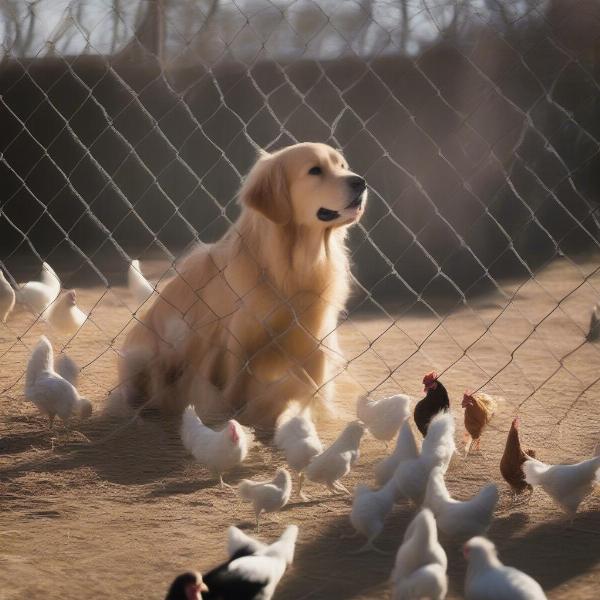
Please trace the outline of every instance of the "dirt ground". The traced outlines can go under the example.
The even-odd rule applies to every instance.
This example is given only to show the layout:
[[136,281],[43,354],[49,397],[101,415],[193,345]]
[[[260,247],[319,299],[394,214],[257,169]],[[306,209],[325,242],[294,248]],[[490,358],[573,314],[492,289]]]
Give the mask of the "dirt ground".
[[[115,383],[115,352],[130,316],[130,297],[124,288],[105,290],[90,288],[79,291],[80,305],[94,314],[72,341],[49,333],[57,352],[64,347],[84,367],[80,389],[94,404],[95,416],[75,427],[76,431],[51,433],[33,405],[23,398],[23,375],[29,351],[45,328],[23,313],[12,316],[0,333],[0,599],[119,599],[162,598],[172,577],[188,567],[205,570],[224,558],[225,530],[231,523],[253,532],[252,510],[231,491],[220,489],[208,473],[184,454],[174,423],[124,423],[101,416],[107,392]],[[591,307],[600,295],[600,277],[597,258],[575,265],[559,260],[541,273],[535,282],[503,281],[504,293],[516,295],[510,306],[499,292],[481,296],[449,313],[440,328],[436,317],[422,310],[401,313],[397,322],[380,312],[355,314],[340,327],[340,344],[351,364],[338,381],[337,418],[318,423],[322,438],[329,443],[354,413],[354,400],[363,388],[377,390],[377,395],[399,390],[421,398],[423,372],[436,368],[450,393],[459,447],[462,434],[461,398],[464,388],[475,389],[497,374],[484,390],[505,398],[483,439],[482,452],[454,459],[446,476],[451,493],[465,499],[490,480],[498,483],[503,493],[489,536],[497,545],[502,559],[536,577],[552,599],[598,599],[600,584],[600,500],[597,494],[587,499],[573,523],[567,523],[549,498],[539,489],[528,504],[512,505],[498,466],[512,416],[520,413],[523,443],[537,450],[539,458],[552,463],[581,460],[592,455],[600,438],[599,384],[600,346],[583,342]],[[352,500],[310,485],[308,503],[295,498],[279,515],[264,517],[259,537],[272,541],[289,522],[300,526],[296,560],[278,588],[277,599],[389,598],[387,581],[396,549],[415,509],[403,504],[396,507],[378,543],[390,556],[349,554],[363,541],[340,539],[352,531],[348,519]],[[233,484],[243,477],[266,477],[283,463],[278,451],[257,442],[243,466],[225,477]],[[383,445],[367,435],[363,440],[361,461],[344,482],[350,489],[360,482],[372,483],[372,466],[386,454]],[[465,565],[458,545],[445,542],[449,560],[450,598],[461,598]]]

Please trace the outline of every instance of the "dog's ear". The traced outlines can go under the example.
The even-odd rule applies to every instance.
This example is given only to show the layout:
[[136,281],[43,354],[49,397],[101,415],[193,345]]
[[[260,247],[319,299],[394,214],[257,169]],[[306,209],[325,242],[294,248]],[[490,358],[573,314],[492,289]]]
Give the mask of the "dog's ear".
[[275,223],[282,225],[286,224],[292,219],[292,210],[288,184],[284,168],[279,158],[267,153],[261,153],[259,159],[249,174],[240,192],[240,200],[242,204],[257,211]]

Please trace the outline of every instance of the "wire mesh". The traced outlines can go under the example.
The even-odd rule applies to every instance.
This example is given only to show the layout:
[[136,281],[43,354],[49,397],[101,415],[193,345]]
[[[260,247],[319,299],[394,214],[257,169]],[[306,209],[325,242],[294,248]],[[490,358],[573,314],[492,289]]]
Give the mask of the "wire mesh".
[[[335,380],[337,405],[347,408],[360,392],[376,396],[399,391],[419,396],[422,373],[435,369],[455,395],[467,388],[502,395],[510,412],[536,421],[535,443],[561,450],[564,460],[590,452],[597,434],[595,421],[584,419],[598,390],[598,352],[589,318],[598,299],[599,203],[598,8],[595,3],[540,0],[453,0],[446,2],[372,0],[206,0],[42,0],[0,4],[3,44],[0,71],[1,173],[3,194],[0,212],[2,268],[14,287],[36,277],[45,261],[55,268],[65,289],[75,287],[88,319],[74,335],[62,336],[47,326],[43,315],[17,311],[8,318],[2,342],[2,394],[12,402],[21,396],[27,358],[40,333],[49,332],[57,352],[71,352],[82,365],[82,388],[99,410],[118,383],[115,366],[124,338],[156,295],[139,307],[124,284],[131,260],[137,258],[158,293],[173,274],[181,275],[180,260],[193,246],[207,247],[235,225],[239,212],[237,192],[261,148],[269,152],[300,141],[321,141],[341,150],[353,170],[368,181],[369,201],[365,217],[349,232],[353,292],[334,329],[319,338],[304,330],[322,348],[337,334],[340,348],[334,372],[317,382],[294,356],[289,371],[302,370],[315,397]],[[289,330],[275,331],[264,325],[271,343],[277,346]],[[250,369],[253,356],[237,356],[244,370]],[[582,435],[575,443],[570,438],[574,423]],[[296,313],[289,327],[302,327],[302,317]]]

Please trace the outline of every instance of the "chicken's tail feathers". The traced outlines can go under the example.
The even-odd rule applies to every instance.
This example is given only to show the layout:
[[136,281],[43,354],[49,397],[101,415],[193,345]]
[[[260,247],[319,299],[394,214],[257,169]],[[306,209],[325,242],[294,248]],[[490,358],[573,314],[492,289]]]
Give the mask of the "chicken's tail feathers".
[[262,543],[247,535],[235,526],[230,526],[227,533],[227,551],[230,558],[231,558],[235,555],[251,555],[265,548],[265,544]]
[[54,290],[60,290],[61,284],[60,278],[58,276],[51,266],[48,263],[44,262],[42,266],[41,279],[42,282],[49,287]]
[[39,375],[46,370],[53,370],[54,363],[52,346],[47,337],[42,335],[34,349],[29,359],[26,372],[26,380],[25,384],[26,390],[26,395],[29,388],[34,385]]
[[180,431],[181,439],[184,446],[188,452],[193,452],[193,440],[197,432],[203,428],[204,426],[192,405],[190,405],[183,411]]
[[522,467],[525,477],[527,483],[531,485],[539,485],[542,481],[543,475],[552,467],[534,458],[532,458],[525,461]]
[[299,530],[298,526],[294,525],[289,525],[284,531],[278,540],[268,547],[267,551],[270,555],[277,556],[284,559],[288,565],[292,564],[294,558],[295,546]]

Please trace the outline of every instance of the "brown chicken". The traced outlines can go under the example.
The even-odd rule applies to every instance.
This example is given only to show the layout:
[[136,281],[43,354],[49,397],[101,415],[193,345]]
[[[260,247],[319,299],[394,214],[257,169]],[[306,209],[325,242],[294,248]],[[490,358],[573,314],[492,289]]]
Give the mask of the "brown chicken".
[[466,431],[464,435],[465,447],[465,456],[468,455],[473,443],[475,443],[475,449],[479,451],[482,432],[491,419],[497,408],[497,401],[491,396],[482,392],[475,394],[465,391],[461,407],[465,408],[464,419],[465,427]]
[[510,486],[515,497],[527,490],[531,493],[532,487],[526,482],[522,467],[523,463],[529,458],[535,458],[535,451],[530,449],[524,452],[521,447],[518,430],[519,424],[518,417],[513,420],[510,431],[509,431],[505,448],[500,464],[500,471],[503,477]]

